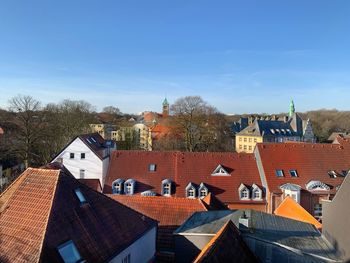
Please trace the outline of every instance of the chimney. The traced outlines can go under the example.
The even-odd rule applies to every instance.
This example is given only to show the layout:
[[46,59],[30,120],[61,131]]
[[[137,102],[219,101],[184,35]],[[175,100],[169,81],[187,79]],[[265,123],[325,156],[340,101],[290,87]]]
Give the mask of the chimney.
[[246,211],[243,211],[243,212],[240,218],[239,219],[239,230],[247,230],[251,228],[251,218],[250,218],[246,215]]

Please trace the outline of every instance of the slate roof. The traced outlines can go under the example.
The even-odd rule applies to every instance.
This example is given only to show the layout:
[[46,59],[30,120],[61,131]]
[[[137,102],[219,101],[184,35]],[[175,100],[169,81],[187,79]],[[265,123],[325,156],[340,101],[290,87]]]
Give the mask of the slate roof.
[[[201,153],[179,152],[158,152],[154,151],[150,152],[140,151],[113,151],[111,157],[110,165],[104,188],[104,192],[109,194],[112,193],[112,182],[119,178],[126,180],[130,178],[136,180],[136,185],[135,194],[148,190],[152,190],[161,195],[161,182],[165,179],[170,179],[174,184],[174,190],[171,196],[182,197],[186,197],[185,188],[191,182],[197,185],[203,182],[211,193],[212,193],[221,201],[227,203],[242,203],[243,201],[239,200],[238,189],[241,183],[250,186],[255,184],[261,187],[261,182],[256,163],[253,154],[239,153],[211,153],[205,152]],[[218,176],[212,174],[219,164],[223,166],[228,171],[229,175]],[[244,201],[245,204],[265,204],[265,201]],[[156,171],[152,172],[148,171],[149,164],[156,164]]]
[[197,212],[192,215],[183,225],[174,232],[175,235],[210,235],[215,236],[226,223],[230,220],[239,228],[239,219],[244,212],[247,217],[251,219],[251,226],[249,229],[245,228],[239,229],[244,240],[249,239],[258,239],[268,243],[275,244],[293,249],[298,251],[306,256],[317,258],[321,257],[339,261],[341,260],[336,250],[313,225],[299,221],[270,214],[258,211],[250,210],[232,210],[230,211],[219,211]]
[[[58,246],[69,240],[73,241],[83,259],[89,262],[104,262],[120,252],[156,225],[155,221],[91,189],[78,181],[70,174],[60,169],[40,169],[28,168],[0,197],[0,241],[1,245],[0,262],[61,262],[62,260],[57,250]],[[80,190],[88,202],[81,204],[75,193],[76,188]]]
[[280,216],[300,221],[312,224],[318,229],[322,229],[322,224],[318,221],[300,205],[296,202],[291,197],[287,196],[279,206],[275,209],[274,214]]
[[79,135],[78,137],[95,153],[100,159],[104,159],[105,155],[104,152],[106,148],[107,150],[106,142],[100,134],[96,133],[90,133],[92,134],[87,134]]
[[[306,184],[313,180],[317,180],[330,186],[330,193],[336,193],[336,186],[340,185],[345,177],[339,176],[335,178],[331,178],[328,172],[333,170],[340,174],[344,171],[350,170],[350,147],[347,148],[340,145],[332,144],[291,143],[258,143],[255,152],[257,157],[261,159],[262,166],[266,179],[269,191],[279,193],[281,192],[280,186],[287,183],[299,185],[302,189],[306,190]],[[284,177],[276,177],[276,169],[282,169],[284,172]],[[296,170],[299,177],[291,177],[288,170]]]
[[259,262],[255,256],[250,250],[242,238],[237,227],[231,222],[233,221],[228,221],[217,233],[203,249],[194,261],[194,263],[205,262],[217,263],[222,262],[248,263]]

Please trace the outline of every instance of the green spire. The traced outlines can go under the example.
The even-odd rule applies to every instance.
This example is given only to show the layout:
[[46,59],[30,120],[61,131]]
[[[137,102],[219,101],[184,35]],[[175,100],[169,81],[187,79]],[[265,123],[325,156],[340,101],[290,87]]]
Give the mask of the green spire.
[[292,100],[290,104],[289,111],[289,117],[292,117],[295,112],[295,108],[293,100]]
[[163,102],[163,106],[168,106],[169,104],[167,100],[167,98],[165,98]]

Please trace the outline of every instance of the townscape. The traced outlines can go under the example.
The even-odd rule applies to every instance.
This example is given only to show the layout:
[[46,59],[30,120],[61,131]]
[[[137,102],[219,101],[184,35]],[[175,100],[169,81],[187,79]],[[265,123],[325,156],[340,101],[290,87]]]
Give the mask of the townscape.
[[[224,140],[230,149],[203,147],[208,138],[224,137],[225,132],[214,129],[210,124],[213,119],[220,120],[224,115],[198,107],[198,101],[210,108],[200,97],[185,97],[176,101],[176,107],[171,106],[166,97],[162,103],[162,112],[144,112],[137,116],[124,116],[123,127],[112,117],[116,110],[100,114],[105,121],[83,124],[51,158],[47,163],[40,163],[32,151],[42,138],[30,145],[22,144],[23,133],[16,133],[22,129],[32,134],[40,127],[50,127],[49,123],[38,119],[48,115],[43,108],[32,108],[36,101],[28,96],[19,96],[13,100],[17,102],[17,110],[11,112],[13,119],[7,122],[2,119],[1,138],[2,147],[18,148],[18,152],[3,151],[2,163],[0,206],[0,262],[164,262],[231,262],[282,262],[343,262],[350,259],[349,239],[347,223],[350,181],[348,175],[350,168],[350,138],[346,132],[337,132],[330,134],[328,143],[319,143],[313,129],[312,120],[302,118],[291,101],[288,114],[284,116],[257,116],[241,117],[236,121],[226,121],[229,135]],[[191,120],[179,101],[193,107]],[[181,129],[182,122],[192,125],[191,133]],[[74,118],[73,113],[66,111],[66,119]],[[20,121],[28,115],[27,127]],[[31,149],[27,154],[23,149]],[[52,144],[59,144],[53,139]]]

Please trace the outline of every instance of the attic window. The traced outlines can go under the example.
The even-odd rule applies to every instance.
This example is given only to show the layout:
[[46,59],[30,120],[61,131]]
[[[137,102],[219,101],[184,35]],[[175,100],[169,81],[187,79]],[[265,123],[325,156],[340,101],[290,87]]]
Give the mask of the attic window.
[[250,192],[246,185],[242,184],[241,184],[238,190],[239,194],[240,201],[241,200],[250,200]]
[[196,196],[196,189],[194,185],[191,182],[187,185],[186,190],[186,197],[189,198],[195,198]]
[[90,138],[95,144],[97,142],[94,137],[90,137]]
[[211,175],[214,176],[229,176],[230,174],[225,170],[221,164],[220,163],[212,173]]
[[124,180],[122,179],[119,179],[115,180],[112,184],[112,190],[113,194],[122,194],[123,192],[123,188]]
[[74,159],[74,153],[70,153],[70,159]]
[[151,172],[155,172],[156,170],[156,164],[149,164],[148,170]]
[[135,190],[135,180],[131,179],[127,179],[129,180],[125,181],[124,186],[124,193],[128,195],[133,195]]
[[337,171],[332,170],[330,171],[328,171],[328,176],[329,174],[330,178],[335,178],[339,175],[335,172]]
[[71,240],[57,247],[59,253],[65,263],[76,262],[80,262],[83,260],[73,241]]
[[348,170],[342,170],[342,174],[344,177],[348,174]]
[[85,159],[85,153],[81,153],[81,159]]
[[162,195],[166,196],[170,196],[171,194],[172,188],[171,190],[172,182],[170,179],[166,179],[162,181]]
[[275,172],[277,177],[284,177],[284,174],[282,169],[276,169]]
[[205,183],[201,183],[198,190],[199,194],[199,198],[203,198],[208,195],[208,188],[203,184]]
[[75,190],[75,193],[79,200],[81,204],[87,203],[87,202],[83,194],[79,188]]
[[293,177],[298,177],[298,175],[296,170],[289,170],[289,172],[292,178]]

